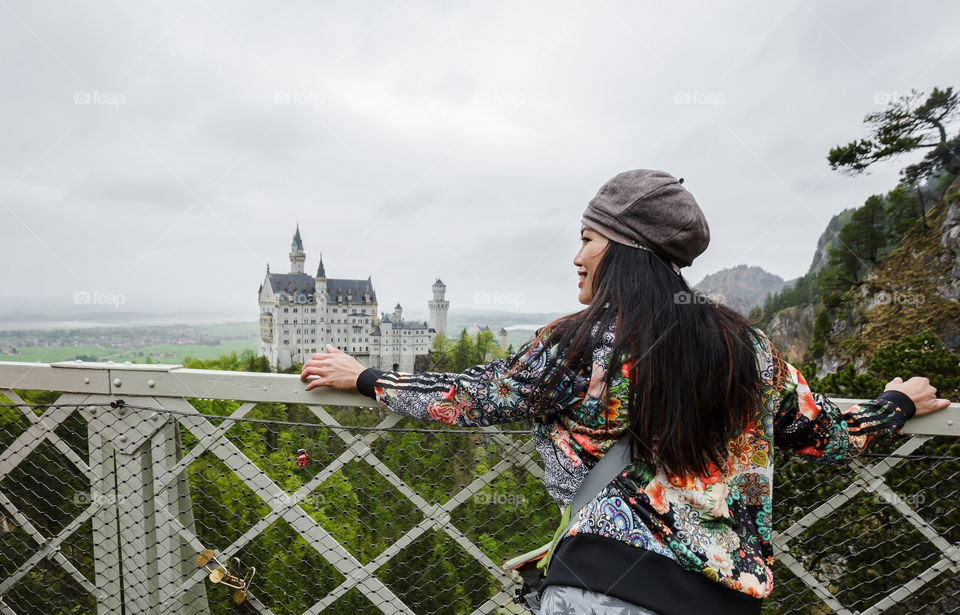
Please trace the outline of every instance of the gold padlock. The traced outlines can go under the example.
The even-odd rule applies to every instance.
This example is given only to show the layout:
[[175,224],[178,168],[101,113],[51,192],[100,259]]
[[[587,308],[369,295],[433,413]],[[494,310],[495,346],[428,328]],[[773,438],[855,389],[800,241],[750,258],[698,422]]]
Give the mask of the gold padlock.
[[213,550],[208,548],[200,552],[196,559],[198,568],[204,568],[209,571],[208,579],[214,584],[221,584],[232,589],[232,597],[234,604],[238,605],[244,602],[248,595],[248,591],[256,570],[255,566],[247,569],[246,574],[241,577],[239,571],[243,566],[237,557],[232,558],[234,569],[232,571],[217,559]]

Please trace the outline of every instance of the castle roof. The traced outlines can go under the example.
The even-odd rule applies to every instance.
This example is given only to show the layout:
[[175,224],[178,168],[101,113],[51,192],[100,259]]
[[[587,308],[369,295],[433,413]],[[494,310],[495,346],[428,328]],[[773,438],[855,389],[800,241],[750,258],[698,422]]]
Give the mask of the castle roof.
[[322,258],[322,253],[321,255],[318,268],[316,277],[319,278],[325,278],[326,276],[325,269]]
[[429,328],[428,324],[426,322],[406,321],[391,321],[392,327],[395,329],[418,330],[425,330]]
[[294,234],[292,245],[292,249],[302,251],[304,250],[299,230],[299,225],[297,224],[295,235]]
[[269,273],[267,277],[272,291],[279,296],[281,301],[293,303],[311,303],[315,302],[316,287],[314,278],[306,274],[298,273]]
[[[420,330],[429,329],[429,326],[427,322],[396,320],[388,314],[384,314],[381,320],[381,323],[390,323],[393,329]],[[375,330],[379,336],[379,326]]]
[[338,279],[328,279],[326,284],[327,290],[327,301],[336,303],[338,295],[342,297],[345,302],[349,295],[352,301],[359,303],[363,303],[364,292],[370,295],[372,303],[377,303],[377,298],[370,278],[366,280]]

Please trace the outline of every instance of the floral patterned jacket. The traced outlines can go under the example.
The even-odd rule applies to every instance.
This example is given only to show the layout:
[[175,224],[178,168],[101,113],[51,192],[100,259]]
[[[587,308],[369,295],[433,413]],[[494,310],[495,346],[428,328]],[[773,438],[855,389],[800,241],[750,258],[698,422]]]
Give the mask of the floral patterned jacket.
[[[603,537],[660,555],[723,586],[758,599],[769,595],[773,587],[772,506],[774,447],[821,461],[834,462],[859,454],[876,435],[897,433],[916,410],[908,395],[887,391],[877,399],[842,411],[826,397],[812,392],[800,372],[784,359],[759,330],[755,342],[762,385],[754,421],[728,445],[728,465],[700,478],[677,478],[647,464],[632,464],[581,510],[570,535]],[[570,503],[586,473],[626,430],[628,380],[624,374],[616,374],[607,392],[603,383],[612,352],[613,333],[610,329],[594,351],[592,369],[568,375],[560,390],[550,392],[556,408],[548,414],[534,414],[530,398],[538,383],[543,382],[552,347],[538,356],[533,342],[510,358],[471,368],[461,374],[380,372],[369,368],[358,379],[358,389],[388,409],[407,416],[462,426],[482,426],[533,418],[535,444],[545,464],[544,482],[551,496],[563,505]]]

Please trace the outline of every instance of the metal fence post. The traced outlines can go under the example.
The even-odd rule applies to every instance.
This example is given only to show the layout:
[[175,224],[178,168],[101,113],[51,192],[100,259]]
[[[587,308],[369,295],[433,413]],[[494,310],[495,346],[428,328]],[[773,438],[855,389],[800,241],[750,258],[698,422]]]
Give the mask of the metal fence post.
[[[170,524],[155,516],[157,563],[158,567],[159,601],[163,601],[165,596],[176,596],[174,604],[170,605],[172,612],[184,615],[210,615],[204,582],[200,582],[184,592],[179,592],[180,585],[196,572],[194,551]],[[149,420],[163,423],[151,438],[151,452],[154,484],[154,510],[165,510],[169,516],[177,519],[183,527],[196,534],[192,504],[185,472],[180,472],[170,484],[164,477],[182,456],[182,448],[176,421],[157,414]]]
[[119,555],[119,538],[117,530],[116,483],[115,460],[113,446],[102,436],[102,409],[90,406],[84,414],[88,422],[88,458],[90,468],[95,479],[91,481],[91,500],[101,499],[102,505],[91,517],[95,572],[95,583],[97,590],[97,615],[118,615],[122,613],[121,571]]
[[[194,532],[194,521],[189,490],[185,474],[181,472],[172,482],[168,480],[169,472],[182,455],[176,423],[157,413],[127,410],[123,407],[110,411],[111,419],[102,432],[104,437],[115,442],[115,494],[120,566],[122,572],[123,606],[125,615],[155,614],[167,598],[174,596],[173,612],[188,615],[208,615],[205,587],[202,581],[193,584],[188,591],[177,594],[179,588],[196,574],[195,553],[190,545],[185,544],[174,526],[164,521],[168,518],[176,519],[188,531]],[[127,397],[127,403],[157,406],[155,399],[135,399]]]

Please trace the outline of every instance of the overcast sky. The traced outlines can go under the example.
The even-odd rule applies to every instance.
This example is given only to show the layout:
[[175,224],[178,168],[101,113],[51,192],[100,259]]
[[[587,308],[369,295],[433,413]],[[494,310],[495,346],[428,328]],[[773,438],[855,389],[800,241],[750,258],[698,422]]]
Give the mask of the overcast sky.
[[128,311],[197,310],[255,320],[256,293],[268,263],[274,272],[288,272],[291,238],[298,220],[311,274],[322,251],[328,277],[373,278],[382,311],[401,301],[408,313],[424,316],[433,279],[443,278],[453,307],[561,311],[576,309],[577,278],[573,264],[582,210],[605,180],[628,168],[658,168],[683,178],[708,216],[712,246],[685,274],[692,284],[720,268],[755,264],[788,280],[807,271],[818,237],[832,215],[894,185],[901,162],[854,179],[829,170],[828,149],[863,135],[862,118],[904,92],[960,85],[960,5],[948,1],[652,2],[245,2],[193,1],[89,3],[0,0],[0,131],[0,236],[7,261],[0,274],[0,313],[21,308],[70,313],[86,302]]

